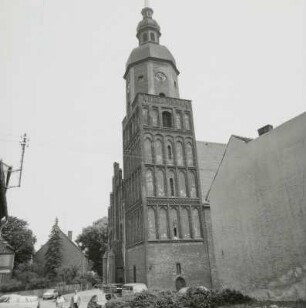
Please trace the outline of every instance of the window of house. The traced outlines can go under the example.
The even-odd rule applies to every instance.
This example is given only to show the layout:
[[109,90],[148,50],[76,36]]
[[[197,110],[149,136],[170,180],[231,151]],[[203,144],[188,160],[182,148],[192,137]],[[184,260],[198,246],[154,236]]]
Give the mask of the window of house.
[[148,35],[149,34],[145,33],[143,35],[143,42],[147,42],[148,40]]
[[169,195],[171,196],[175,196],[175,176],[173,171],[169,171],[168,177],[169,185]]
[[165,127],[171,128],[172,126],[172,116],[170,112],[166,111],[165,111],[162,113],[163,125]]
[[160,95],[158,96],[162,97],[166,97],[166,95],[162,92],[158,94]]
[[150,33],[150,37],[151,41],[155,41],[155,34],[154,33]]
[[143,119],[143,123],[146,125],[150,124],[147,122],[149,122],[148,119],[148,110],[149,109],[146,108],[142,109]]
[[181,264],[180,263],[176,263],[176,271],[177,275],[181,275]]
[[173,207],[170,211],[170,226],[171,238],[176,239],[179,237],[178,232],[178,213],[176,209],[174,208]]
[[135,284],[137,280],[137,276],[135,275],[137,275],[136,266],[135,264],[133,267],[133,280]]
[[144,75],[140,75],[139,77],[138,75],[138,82],[142,82],[144,79]]
[[176,127],[177,129],[181,129],[182,127],[182,117],[181,112],[177,112],[176,115]]

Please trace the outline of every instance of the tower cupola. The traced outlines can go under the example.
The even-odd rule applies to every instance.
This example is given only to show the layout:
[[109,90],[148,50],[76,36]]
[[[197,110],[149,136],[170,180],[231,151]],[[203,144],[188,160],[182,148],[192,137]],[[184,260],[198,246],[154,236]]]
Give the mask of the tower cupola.
[[151,42],[149,43],[154,43],[159,44],[159,39],[161,35],[160,31],[160,27],[156,21],[152,18],[153,12],[152,8],[148,7],[144,7],[141,12],[143,17],[143,20],[139,22],[138,26],[137,27],[137,37],[139,41],[139,45],[141,45]]

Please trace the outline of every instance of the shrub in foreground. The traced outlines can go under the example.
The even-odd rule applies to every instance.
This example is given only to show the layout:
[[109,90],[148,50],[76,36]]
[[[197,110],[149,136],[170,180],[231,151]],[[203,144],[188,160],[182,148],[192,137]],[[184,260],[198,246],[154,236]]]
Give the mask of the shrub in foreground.
[[200,288],[196,288],[192,287],[187,290],[186,294],[180,295],[175,292],[171,291],[154,292],[146,291],[133,295],[135,296],[124,297],[110,301],[106,304],[106,308],[189,308],[187,307],[196,308],[215,308],[219,306],[248,303],[253,300],[250,297],[246,296],[239,292],[234,290],[228,290],[228,289],[220,291],[211,290],[207,291]]

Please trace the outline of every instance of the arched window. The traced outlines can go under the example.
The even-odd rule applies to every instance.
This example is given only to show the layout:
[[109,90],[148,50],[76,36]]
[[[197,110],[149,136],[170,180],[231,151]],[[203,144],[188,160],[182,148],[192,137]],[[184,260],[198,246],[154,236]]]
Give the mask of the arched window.
[[184,172],[180,171],[179,174],[179,193],[181,197],[186,197],[187,193],[186,192],[186,178]]
[[148,125],[148,110],[149,109],[146,108],[142,109],[143,121],[144,124],[147,125]]
[[159,96],[162,97],[166,97],[166,95],[165,94],[161,92],[160,94],[159,92]]
[[172,116],[170,112],[166,111],[165,111],[162,113],[163,125],[165,127],[171,128],[172,126]]
[[173,159],[173,155],[172,144],[169,140],[167,143],[167,163],[169,164],[173,164],[174,160]]
[[151,111],[151,116],[152,126],[157,127],[158,125],[158,110],[154,109],[152,110]]
[[183,146],[181,142],[177,142],[176,144],[176,148],[177,162],[178,166],[183,166],[184,164],[183,150]]
[[150,37],[151,41],[155,41],[155,34],[154,33],[150,33]]
[[163,146],[161,140],[156,140],[155,143],[155,152],[156,164],[163,164]]
[[159,211],[159,235],[160,239],[166,239],[168,238],[167,221],[167,214],[166,209],[162,208]]
[[198,209],[194,208],[192,211],[193,228],[193,234],[194,238],[201,238],[200,222],[199,213]]
[[149,197],[154,195],[154,189],[153,176],[153,172],[151,170],[147,170],[146,173],[146,180],[147,196]]
[[189,213],[187,209],[186,208],[182,208],[181,213],[181,219],[182,237],[185,238],[190,238],[190,234],[189,219]]
[[144,143],[145,157],[145,162],[148,163],[152,163],[152,143],[150,139],[146,138]]
[[149,208],[148,211],[148,224],[149,230],[148,236],[150,240],[155,240],[156,238],[156,225],[155,212],[153,208]]
[[170,232],[171,238],[176,239],[179,237],[178,230],[178,214],[176,209],[172,208],[170,211]]
[[185,128],[186,130],[190,130],[190,118],[189,114],[185,113],[184,116]]
[[181,129],[182,127],[182,117],[181,112],[177,112],[176,115],[176,127],[177,129]]
[[173,171],[169,171],[168,177],[169,185],[169,189],[168,194],[171,196],[175,196],[175,176]]
[[193,166],[194,164],[193,149],[192,144],[189,142],[188,142],[186,147],[187,163],[188,166]]
[[165,186],[164,175],[163,171],[159,170],[158,169],[156,177],[157,179],[157,196],[165,196]]
[[149,34],[145,33],[143,35],[143,42],[147,42],[148,40],[148,35]]
[[196,181],[195,174],[192,172],[190,172],[189,175],[190,192],[190,197],[192,198],[196,198],[197,196],[197,192]]

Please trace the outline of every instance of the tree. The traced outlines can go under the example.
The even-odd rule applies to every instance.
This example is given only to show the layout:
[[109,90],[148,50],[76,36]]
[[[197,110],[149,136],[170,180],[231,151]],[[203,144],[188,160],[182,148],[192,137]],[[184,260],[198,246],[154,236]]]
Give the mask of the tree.
[[18,268],[19,264],[26,263],[32,260],[34,253],[34,245],[36,241],[36,237],[34,236],[32,231],[28,227],[28,223],[24,220],[17,218],[18,217],[8,216],[8,223],[4,227],[2,233],[3,238],[13,247],[15,251],[15,255],[14,268]]
[[108,230],[107,232],[108,225],[108,221],[107,217],[105,217],[96,221],[92,225],[87,227],[83,229],[81,234],[77,237],[76,241],[80,247],[83,251],[87,251],[88,258],[93,263],[92,269],[102,277],[102,259],[103,255],[107,249],[108,237]]
[[49,238],[47,245],[47,250],[45,256],[46,261],[45,266],[46,273],[49,278],[54,280],[57,276],[60,266],[61,268],[62,260],[62,244],[60,235],[60,231],[58,227],[58,221],[57,217],[54,225],[53,225]]

